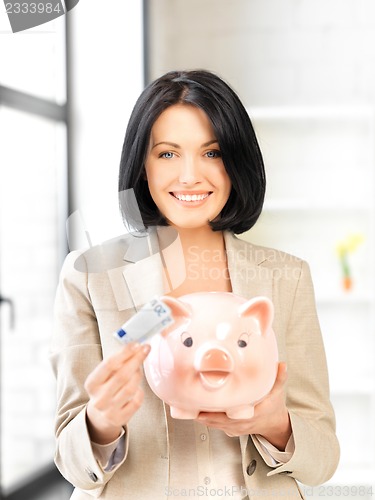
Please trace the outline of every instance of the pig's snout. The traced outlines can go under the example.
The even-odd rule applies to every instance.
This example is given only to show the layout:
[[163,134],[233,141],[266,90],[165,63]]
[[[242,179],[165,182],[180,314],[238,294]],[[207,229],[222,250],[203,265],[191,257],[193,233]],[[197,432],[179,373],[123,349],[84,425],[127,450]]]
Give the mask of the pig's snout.
[[215,348],[210,348],[212,349],[198,351],[195,360],[194,366],[199,375],[200,380],[202,384],[206,389],[211,391],[220,389],[226,382],[230,374],[234,368],[234,363],[230,354],[223,349]]
[[229,372],[233,371],[234,365],[233,360],[230,354],[226,351],[222,349],[214,348],[215,349],[210,349],[200,353],[200,355],[196,356],[195,363],[195,369],[200,372],[214,371],[225,372]]

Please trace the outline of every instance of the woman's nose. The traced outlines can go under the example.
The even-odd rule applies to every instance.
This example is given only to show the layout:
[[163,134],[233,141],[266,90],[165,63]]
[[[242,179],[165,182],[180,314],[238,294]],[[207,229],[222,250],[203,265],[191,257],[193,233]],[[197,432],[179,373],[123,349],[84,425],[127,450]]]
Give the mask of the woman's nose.
[[200,181],[200,171],[199,167],[198,162],[191,158],[185,158],[183,162],[181,162],[181,166],[179,174],[179,182],[182,184],[186,184],[188,185],[195,184]]

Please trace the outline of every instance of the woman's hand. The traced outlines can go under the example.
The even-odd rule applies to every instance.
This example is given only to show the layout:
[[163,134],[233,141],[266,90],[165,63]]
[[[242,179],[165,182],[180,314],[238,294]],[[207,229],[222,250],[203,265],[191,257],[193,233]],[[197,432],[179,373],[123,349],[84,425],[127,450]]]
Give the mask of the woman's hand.
[[91,440],[98,444],[107,444],[118,438],[124,425],[128,422],[141,405],[143,400],[143,392],[140,386],[142,375],[142,364],[150,350],[150,345],[128,344],[115,354],[103,360],[91,373],[86,380],[85,388],[90,398],[87,407],[86,417]]
[[254,416],[249,419],[231,419],[224,413],[200,413],[197,419],[197,421],[208,426],[223,430],[229,436],[237,436],[249,434],[259,434],[281,451],[284,450],[291,434],[291,426],[288,412],[285,402],[285,386],[287,378],[286,363],[279,363],[277,376],[273,387],[270,393],[258,404],[254,408]]

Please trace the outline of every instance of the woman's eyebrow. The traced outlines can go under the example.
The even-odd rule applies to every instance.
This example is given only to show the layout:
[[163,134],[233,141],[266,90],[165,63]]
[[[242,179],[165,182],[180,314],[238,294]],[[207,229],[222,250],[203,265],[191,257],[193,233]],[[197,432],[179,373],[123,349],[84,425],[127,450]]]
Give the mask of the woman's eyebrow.
[[218,141],[217,139],[213,139],[209,141],[203,144],[202,143],[202,147],[207,147],[211,145],[217,143],[218,145]]
[[153,149],[158,146],[161,145],[166,145],[171,146],[175,148],[179,149],[182,147],[177,144],[172,142],[165,141],[161,141],[161,142],[155,144],[152,148]]
[[[181,146],[175,143],[167,141],[161,141],[152,146],[152,149],[160,145],[166,145],[171,146],[178,149],[181,149]],[[207,147],[215,143],[219,143],[217,139],[213,139],[201,145],[202,148]]]

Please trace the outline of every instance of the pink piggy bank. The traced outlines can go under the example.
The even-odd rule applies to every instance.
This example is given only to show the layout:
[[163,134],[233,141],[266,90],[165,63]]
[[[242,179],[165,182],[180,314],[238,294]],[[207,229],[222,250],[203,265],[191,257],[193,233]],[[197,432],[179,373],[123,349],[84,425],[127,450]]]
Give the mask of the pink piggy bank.
[[161,299],[170,307],[175,323],[150,339],[151,351],[144,363],[146,378],[153,392],[170,406],[172,417],[180,419],[195,419],[201,411],[214,412],[225,412],[230,419],[252,418],[254,411],[254,406],[268,394],[275,381],[278,365],[278,351],[275,335],[271,327],[273,319],[273,304],[268,298],[258,297],[248,300],[231,293],[220,292],[190,293],[177,299],[166,296]]

